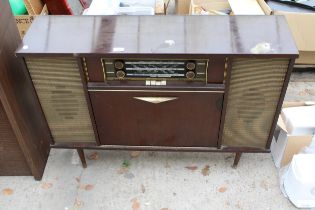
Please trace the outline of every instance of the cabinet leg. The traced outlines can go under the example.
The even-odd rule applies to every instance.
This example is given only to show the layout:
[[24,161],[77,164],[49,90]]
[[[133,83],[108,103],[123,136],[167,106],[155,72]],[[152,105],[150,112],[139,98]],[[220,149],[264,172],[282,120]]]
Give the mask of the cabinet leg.
[[80,158],[82,165],[83,168],[87,168],[87,165],[84,153],[84,150],[79,148],[78,147],[77,152]]
[[237,166],[241,157],[242,153],[243,152],[236,152],[235,155],[233,166],[231,167],[236,168],[237,168]]

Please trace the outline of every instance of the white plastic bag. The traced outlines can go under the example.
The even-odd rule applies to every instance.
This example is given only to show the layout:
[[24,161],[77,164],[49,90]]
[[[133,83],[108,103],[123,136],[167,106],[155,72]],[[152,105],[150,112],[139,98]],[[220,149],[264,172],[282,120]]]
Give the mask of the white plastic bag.
[[[289,171],[292,164],[292,163],[289,164],[279,169],[279,180],[281,192],[282,192],[284,196],[288,198],[287,192],[286,192],[285,188],[285,184],[289,184],[287,183],[289,182],[285,183],[285,181],[289,175]],[[315,136],[314,134],[311,144],[307,147],[303,148],[299,153],[300,154],[311,154],[315,155]],[[292,193],[292,188],[291,190],[291,195]],[[302,184],[301,186],[303,186]],[[287,188],[287,185],[286,186]]]
[[84,13],[84,15],[115,15],[118,13],[120,2],[120,0],[93,0],[90,6]]

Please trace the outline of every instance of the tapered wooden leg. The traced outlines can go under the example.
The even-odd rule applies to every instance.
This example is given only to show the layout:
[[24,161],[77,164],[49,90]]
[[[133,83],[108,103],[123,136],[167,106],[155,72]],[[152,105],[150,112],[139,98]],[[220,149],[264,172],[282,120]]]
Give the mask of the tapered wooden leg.
[[237,168],[237,166],[241,157],[242,153],[243,152],[236,152],[233,165],[232,167],[235,168]]
[[87,165],[84,153],[84,150],[82,149],[77,149],[77,152],[80,158],[82,165],[83,168],[87,168]]

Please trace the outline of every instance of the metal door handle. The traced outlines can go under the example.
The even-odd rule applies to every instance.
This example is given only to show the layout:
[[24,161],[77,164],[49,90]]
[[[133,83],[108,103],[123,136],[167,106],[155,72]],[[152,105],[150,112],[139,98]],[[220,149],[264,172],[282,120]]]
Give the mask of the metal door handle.
[[134,99],[143,101],[155,104],[159,104],[159,103],[175,100],[179,98],[177,97],[133,97]]

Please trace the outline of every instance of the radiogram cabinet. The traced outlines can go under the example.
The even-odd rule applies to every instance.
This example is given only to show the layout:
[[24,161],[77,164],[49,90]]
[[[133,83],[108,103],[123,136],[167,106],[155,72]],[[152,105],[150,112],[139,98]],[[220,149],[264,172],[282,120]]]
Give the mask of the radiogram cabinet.
[[235,165],[243,152],[268,152],[272,136],[285,93],[294,61],[298,53],[284,18],[280,16],[81,16],[74,17],[56,16],[42,16],[35,20],[17,51],[17,55],[23,58],[33,84],[51,135],[51,146],[58,148],[77,148],[84,164],[84,149],[98,148],[103,149],[157,150],[188,151],[219,151],[236,153]]

